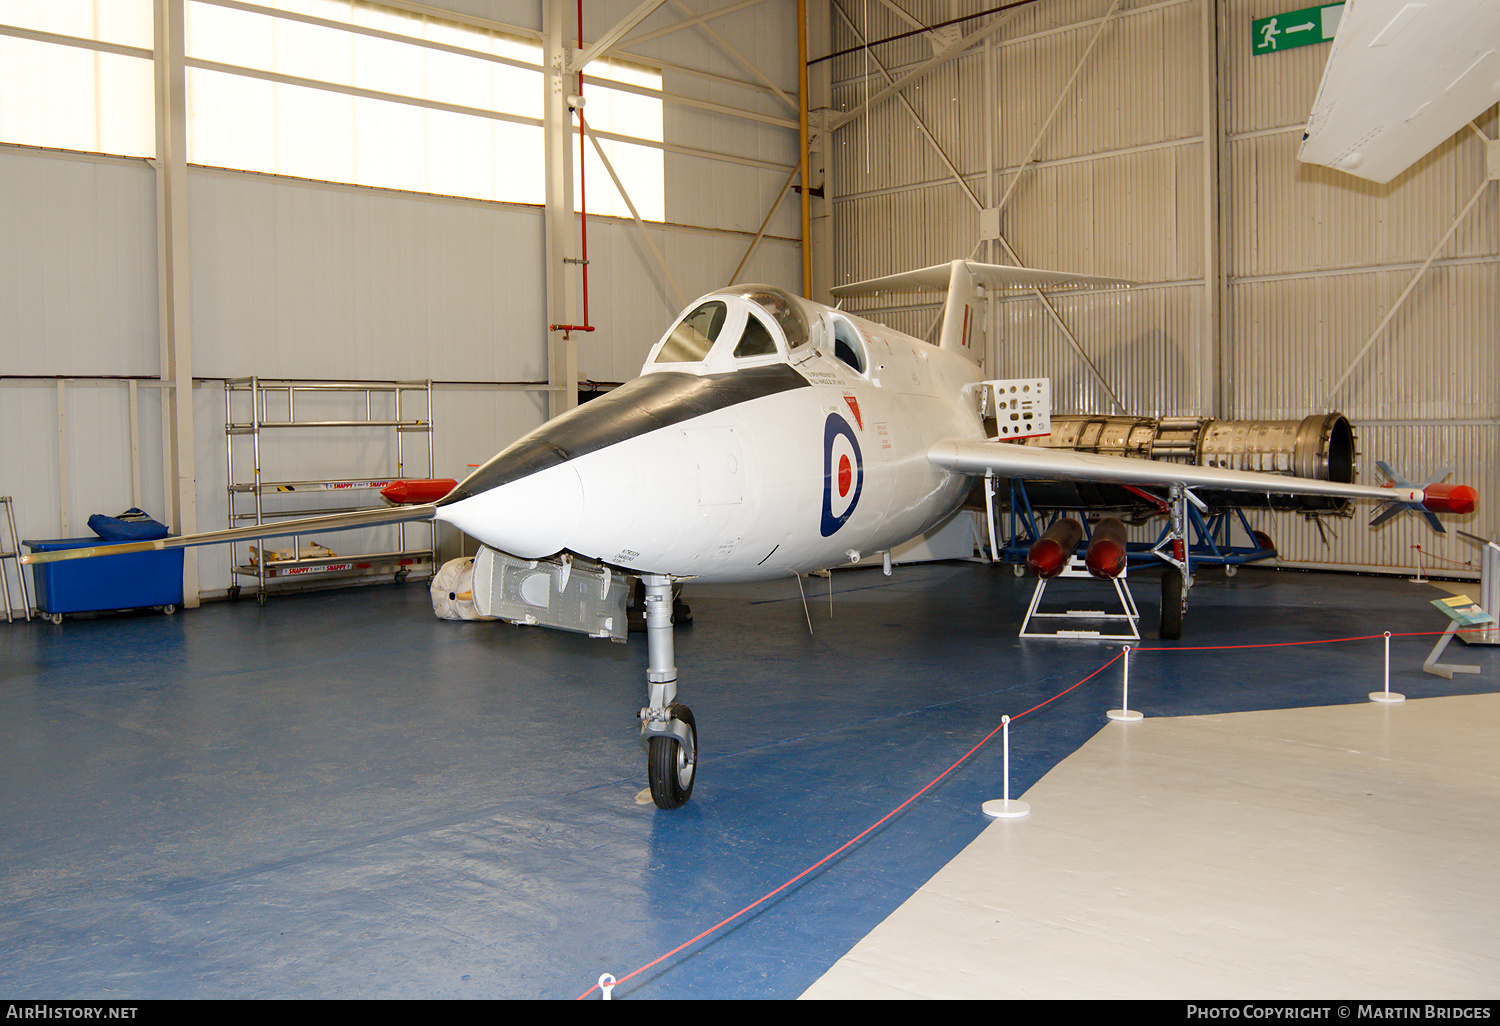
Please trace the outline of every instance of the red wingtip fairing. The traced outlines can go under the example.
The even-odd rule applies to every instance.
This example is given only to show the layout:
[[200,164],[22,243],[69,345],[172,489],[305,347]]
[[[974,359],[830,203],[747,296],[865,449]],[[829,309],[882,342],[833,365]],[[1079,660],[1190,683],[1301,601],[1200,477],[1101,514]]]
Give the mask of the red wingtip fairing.
[[1045,579],[1055,577],[1064,569],[1083,536],[1083,527],[1076,519],[1064,518],[1053,524],[1029,549],[1027,555],[1027,565],[1037,576]]
[[1125,567],[1127,560],[1127,540],[1125,525],[1116,518],[1104,518],[1095,525],[1092,538],[1086,551],[1085,563],[1091,575],[1102,580],[1110,580],[1118,577]]
[[1475,489],[1466,485],[1433,484],[1426,487],[1423,494],[1423,506],[1430,511],[1463,514],[1473,512],[1477,504],[1477,493]]
[[393,505],[416,504],[434,502],[448,494],[458,483],[452,479],[395,480],[381,490],[380,495]]

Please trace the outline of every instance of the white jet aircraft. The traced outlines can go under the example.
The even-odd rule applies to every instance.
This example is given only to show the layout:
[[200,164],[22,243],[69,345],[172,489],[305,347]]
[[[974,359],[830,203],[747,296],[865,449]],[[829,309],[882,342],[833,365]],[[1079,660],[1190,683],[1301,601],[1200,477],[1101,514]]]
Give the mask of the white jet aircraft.
[[[652,798],[662,809],[681,806],[692,793],[697,763],[697,730],[690,708],[677,701],[671,593],[676,581],[737,582],[778,578],[841,566],[884,553],[944,522],[958,510],[976,480],[987,476],[1088,480],[1169,489],[1180,536],[1192,487],[1374,499],[1394,509],[1468,511],[1474,492],[1461,486],[1377,487],[1031,447],[1004,440],[1022,435],[1019,407],[983,376],[973,353],[983,289],[1129,288],[1126,281],[961,261],[835,289],[839,296],[916,287],[948,292],[939,345],[766,285],[741,285],[712,292],[692,304],[652,348],[639,378],[556,418],[516,441],[435,502],[125,544],[31,554],[27,563],[435,518],[453,525],[495,550],[528,560],[572,553],[642,577],[645,586],[648,704],[640,713]],[[1163,554],[1177,568],[1174,601],[1183,601],[1187,561]],[[986,434],[985,416],[998,417],[997,439]]]

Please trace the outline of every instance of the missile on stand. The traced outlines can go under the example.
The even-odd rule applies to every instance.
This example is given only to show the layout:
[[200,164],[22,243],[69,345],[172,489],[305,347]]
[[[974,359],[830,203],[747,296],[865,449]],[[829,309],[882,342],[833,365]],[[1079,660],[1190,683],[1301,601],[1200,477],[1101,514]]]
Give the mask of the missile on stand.
[[1061,518],[1045,531],[1042,535],[1028,550],[1026,560],[1028,568],[1040,578],[1049,579],[1062,572],[1083,537],[1083,528],[1080,522],[1071,518]]
[[1125,568],[1127,560],[1127,539],[1125,525],[1117,518],[1109,517],[1100,520],[1094,527],[1093,534],[1086,551],[1085,564],[1090,574],[1101,580],[1111,580],[1117,578]]

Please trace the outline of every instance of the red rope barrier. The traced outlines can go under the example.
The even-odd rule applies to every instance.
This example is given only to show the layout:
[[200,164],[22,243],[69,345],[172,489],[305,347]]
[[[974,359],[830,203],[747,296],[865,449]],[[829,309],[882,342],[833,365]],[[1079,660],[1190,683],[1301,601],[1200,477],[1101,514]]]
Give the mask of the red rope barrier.
[[1438,560],[1469,569],[1476,569],[1472,559],[1461,562],[1457,560],[1441,556],[1424,549],[1419,545],[1413,545],[1412,548],[1432,559]]
[[[616,987],[650,969],[749,912],[804,878],[859,842],[913,803],[940,782],[1002,730],[1003,723],[988,734],[944,771],[911,797],[860,833],[797,875],[749,905],[675,948],[617,980],[611,987]],[[1062,697],[1096,677],[1124,655],[1122,651],[1089,675],[1063,691],[1016,716],[1010,718],[1012,722],[1036,711]],[[597,983],[574,1000],[583,1000],[601,988]]]
[[[1378,635],[1356,636],[1343,638],[1232,645],[1202,646],[1180,646],[1153,648],[1132,648],[1133,652],[1173,652],[1248,649],[1341,643],[1342,642],[1382,639],[1387,635],[1383,633]],[[1389,637],[1422,637],[1442,635],[1447,630],[1435,631],[1392,633]],[[1495,628],[1491,627],[1475,627],[1456,630],[1454,635],[1462,635],[1468,633],[1482,633]]]

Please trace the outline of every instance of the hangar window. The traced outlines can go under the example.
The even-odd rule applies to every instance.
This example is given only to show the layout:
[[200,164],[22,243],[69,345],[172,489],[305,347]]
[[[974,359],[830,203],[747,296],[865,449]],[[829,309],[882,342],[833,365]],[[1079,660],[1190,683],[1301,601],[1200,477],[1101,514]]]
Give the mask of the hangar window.
[[[542,49],[539,42],[494,28],[359,0],[187,0],[185,10],[189,162],[196,164],[443,195],[540,204],[545,200]],[[154,0],[0,0],[0,141],[135,156],[155,155]],[[653,69],[601,58],[586,71],[587,123],[597,133],[612,168],[643,220],[665,220],[662,77]],[[581,167],[575,150],[575,176],[587,172],[589,212],[625,216],[632,213],[591,147]]]
[[153,58],[153,0],[0,0],[0,140],[26,145],[143,157],[155,154]]
[[[589,130],[632,137],[644,142],[599,138],[600,146],[643,220],[665,221],[665,152],[660,146],[647,145],[645,141],[660,144],[664,137],[663,105],[659,95],[662,88],[661,72],[612,59],[597,59],[589,64],[585,73],[585,120]],[[586,200],[589,214],[630,217],[631,212],[591,143],[585,149],[585,164],[580,168],[575,157],[575,195],[585,197],[581,185],[587,183]],[[620,83],[618,88],[610,87],[606,82]]]
[[[219,0],[193,0],[188,5],[189,160],[195,163],[421,192],[536,204],[545,202],[542,50],[538,42],[483,28],[355,0],[269,0],[276,14],[219,6]],[[596,62],[588,66],[591,77],[619,80],[649,95],[598,87],[586,89],[590,125],[599,130],[660,141],[661,127],[660,75],[627,65]],[[644,218],[664,218],[662,150],[620,141],[605,150]],[[602,165],[590,180],[589,208],[604,213],[627,213]]]
[[538,44],[491,31],[353,0],[271,0],[278,14],[216,6],[212,0],[187,3],[189,159],[193,163],[422,192],[527,202],[543,201],[540,50]]

